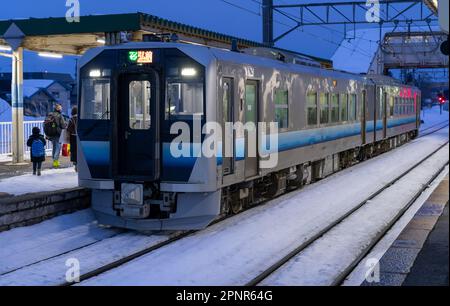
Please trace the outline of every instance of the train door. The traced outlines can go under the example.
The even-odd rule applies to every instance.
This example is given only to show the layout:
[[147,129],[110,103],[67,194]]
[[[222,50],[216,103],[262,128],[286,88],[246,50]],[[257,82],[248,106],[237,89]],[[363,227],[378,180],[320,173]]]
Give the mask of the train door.
[[222,88],[222,155],[222,167],[223,175],[229,175],[234,173],[234,163],[235,165],[234,151],[235,139],[233,126],[234,124],[234,92],[233,79],[229,78],[224,78]]
[[258,88],[258,82],[256,81],[250,80],[246,82],[245,91],[244,112],[245,124],[252,123],[254,124],[255,129],[252,133],[246,130],[245,141],[245,177],[248,178],[253,177],[258,175],[258,143],[257,139],[258,111],[258,104],[259,99]]
[[383,139],[386,139],[387,137],[387,118],[388,116],[387,111],[387,107],[388,95],[386,91],[384,91],[383,96],[383,103],[382,107],[383,115]]
[[377,86],[375,86],[374,89],[374,94],[373,96],[374,98],[373,106],[374,105],[373,119],[374,117],[373,124],[373,142],[375,143],[377,140],[377,130],[378,126],[377,122],[378,122],[380,115],[379,117],[380,111],[379,112],[380,106],[378,102],[380,100],[379,97],[379,92],[380,88]]
[[157,95],[158,81],[157,75],[153,71],[146,74],[122,74],[119,79],[118,89],[119,91],[119,96],[117,108],[117,125],[118,129],[117,134],[117,168],[119,177],[135,178],[145,180],[153,180],[157,179],[159,174],[158,153],[159,151],[157,137],[158,126],[157,113],[158,99]]
[[366,144],[366,122],[367,118],[366,114],[367,108],[367,94],[366,90],[363,90],[362,95],[362,99],[360,107],[361,107],[361,131],[362,143],[363,145]]
[[420,118],[421,108],[421,95],[417,93],[415,93],[414,96],[414,108],[416,116],[416,129],[418,130],[420,127],[421,122]]

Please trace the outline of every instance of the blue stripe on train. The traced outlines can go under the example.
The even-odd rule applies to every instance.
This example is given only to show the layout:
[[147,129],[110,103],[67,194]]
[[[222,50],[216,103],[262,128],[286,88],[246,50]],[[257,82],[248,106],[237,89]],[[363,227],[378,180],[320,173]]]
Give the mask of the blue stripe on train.
[[81,141],[81,147],[86,160],[88,165],[92,165],[96,166],[101,165],[109,165],[110,161],[110,143],[106,141]]
[[[278,143],[277,148],[270,148],[270,141],[267,139],[267,146],[260,151],[264,154],[285,151],[298,148],[323,143],[343,138],[355,136],[361,134],[361,124],[359,123],[308,130],[289,132],[279,134]],[[93,165],[108,165],[110,162],[110,147],[109,142],[95,141],[82,141],[81,144],[87,163]],[[171,154],[170,147],[170,143],[163,143],[163,166],[174,167],[179,167],[185,169],[192,169],[198,157],[175,157]],[[405,118],[388,119],[388,128],[391,128],[407,124],[414,123],[416,119],[415,117],[407,117]],[[245,155],[245,147],[244,138],[236,139],[236,160],[243,160]],[[201,152],[201,146],[197,145],[190,149],[190,144],[185,144],[190,151],[191,156],[194,156],[192,149],[196,149],[196,152]],[[366,132],[373,132],[374,128],[373,121],[366,123]],[[383,123],[380,119],[377,123],[377,130],[383,130]],[[217,158],[218,165],[222,163],[222,158],[220,152]],[[219,144],[219,152],[222,151]]]

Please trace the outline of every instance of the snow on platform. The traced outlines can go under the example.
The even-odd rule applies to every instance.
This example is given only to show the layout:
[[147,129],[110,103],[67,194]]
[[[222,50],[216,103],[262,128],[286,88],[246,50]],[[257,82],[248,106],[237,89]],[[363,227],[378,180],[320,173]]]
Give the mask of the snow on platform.
[[[177,241],[110,271],[81,283],[81,285],[244,285],[296,247],[319,233],[331,223],[342,216],[379,189],[420,160],[448,141],[448,130],[443,130],[432,135],[418,139],[395,150],[336,174],[322,181],[281,197],[265,205],[253,209],[214,225],[189,237]],[[448,154],[444,157],[448,160]]]
[[78,174],[75,172],[73,167],[70,168],[46,170],[42,171],[42,176],[35,176],[31,174],[27,174],[0,180],[0,193],[5,193],[17,196],[32,193],[36,193],[53,191],[74,188],[78,187]]

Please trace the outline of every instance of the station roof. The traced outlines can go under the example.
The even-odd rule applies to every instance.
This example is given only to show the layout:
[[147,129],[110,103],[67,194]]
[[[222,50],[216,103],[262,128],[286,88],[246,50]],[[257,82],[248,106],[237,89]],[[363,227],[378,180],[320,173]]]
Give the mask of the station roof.
[[[164,19],[156,16],[143,13],[130,13],[126,14],[98,15],[80,16],[80,22],[67,22],[65,18],[38,18],[7,20],[0,21],[0,37],[2,37],[13,23],[25,34],[22,46],[28,50],[46,52],[54,52],[77,55],[82,54],[87,50],[102,45],[97,40],[105,38],[105,33],[128,32],[132,34],[132,40],[138,41],[142,39],[142,34],[161,33],[177,33],[181,39],[191,42],[218,47],[229,47],[232,41],[236,40],[240,48],[259,47],[265,47],[262,43],[223,34]],[[286,51],[308,57],[319,62],[326,67],[331,67],[332,63],[330,60],[296,52],[279,49],[281,51]],[[5,43],[1,38],[0,42]]]

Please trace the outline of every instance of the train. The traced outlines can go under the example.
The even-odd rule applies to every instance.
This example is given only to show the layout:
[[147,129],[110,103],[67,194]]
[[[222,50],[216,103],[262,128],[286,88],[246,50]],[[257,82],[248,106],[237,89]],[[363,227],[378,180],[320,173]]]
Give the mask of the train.
[[79,118],[77,130],[79,185],[92,190],[92,207],[99,224],[141,231],[168,230],[202,230],[220,217],[238,213],[247,208],[324,178],[334,173],[406,143],[419,135],[421,92],[417,87],[402,84],[387,76],[356,74],[324,68],[308,58],[271,48],[254,48],[242,50],[231,50],[177,42],[133,42],[90,49],[79,61],[78,71],[79,93]]

